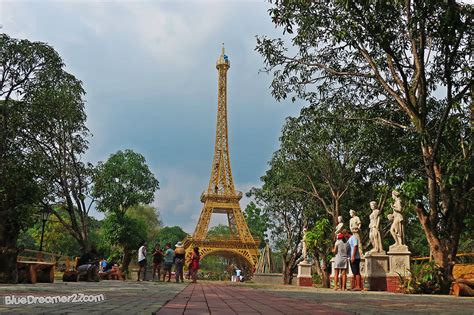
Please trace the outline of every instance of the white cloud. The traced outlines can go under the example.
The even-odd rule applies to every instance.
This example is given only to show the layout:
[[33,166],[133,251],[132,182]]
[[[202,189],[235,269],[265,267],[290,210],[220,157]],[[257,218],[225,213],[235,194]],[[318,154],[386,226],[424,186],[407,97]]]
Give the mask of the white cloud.
[[109,40],[113,38],[127,38],[128,48],[136,44],[140,50],[161,63],[169,66],[185,68],[197,63],[193,58],[196,52],[202,51],[205,46],[216,31],[220,31],[224,26],[225,18],[230,12],[231,6],[220,3],[215,3],[211,6],[204,2],[162,2],[127,1],[114,3],[112,7],[110,3],[98,2],[74,3],[69,10],[78,10],[81,24],[96,36]]

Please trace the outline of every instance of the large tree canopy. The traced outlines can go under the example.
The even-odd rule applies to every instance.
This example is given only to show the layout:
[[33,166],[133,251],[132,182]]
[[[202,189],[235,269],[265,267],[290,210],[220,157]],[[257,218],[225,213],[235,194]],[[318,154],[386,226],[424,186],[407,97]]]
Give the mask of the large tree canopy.
[[[345,0],[319,1],[275,0],[269,12],[273,22],[287,33],[293,47],[288,48],[284,39],[257,38],[257,50],[264,57],[267,71],[273,72],[272,93],[278,100],[290,96],[304,99],[313,104],[328,104],[323,108],[329,112],[335,109],[328,100],[338,99],[337,106],[343,109],[354,107],[368,114],[361,121],[385,124],[401,130],[405,136],[415,141],[418,163],[411,170],[411,178],[424,180],[424,188],[415,195],[418,202],[416,210],[436,262],[446,273],[448,282],[466,215],[472,209],[473,179],[471,130],[469,124],[473,89],[470,63],[472,38],[470,30],[474,6],[453,1],[421,0],[395,1],[357,1]],[[360,119],[356,116],[350,119]]]
[[16,258],[16,241],[20,230],[31,223],[32,214],[42,208],[51,209],[58,219],[63,219],[51,208],[51,203],[61,204],[70,216],[69,224],[62,222],[83,249],[87,247],[88,208],[84,206],[83,197],[87,189],[87,168],[80,160],[80,155],[87,148],[85,120],[82,83],[73,76],[64,71],[62,60],[53,48],[43,43],[13,39],[4,34],[0,34],[0,155],[0,216],[5,219],[0,222],[0,245],[1,249],[0,262],[0,281],[15,281],[14,267]]
[[[123,258],[123,268],[127,271],[131,260],[131,252],[139,246],[140,240],[146,240],[147,236],[147,230],[144,226],[146,222],[140,219],[150,215],[149,208],[143,207],[137,207],[141,204],[145,205],[151,203],[154,199],[154,194],[159,187],[159,183],[150,170],[145,159],[142,155],[131,150],[126,150],[113,153],[106,162],[99,162],[93,177],[94,184],[92,192],[92,196],[97,199],[97,205],[99,210],[107,213],[106,227],[108,228],[107,234],[111,235],[108,241],[115,245],[120,245],[123,249],[124,253]],[[150,213],[155,215],[152,223],[158,224],[156,213]],[[131,216],[126,212],[134,207]],[[139,214],[140,209],[145,213]]]
[[97,168],[94,178],[93,196],[98,199],[97,204],[99,210],[106,212],[118,212],[124,214],[131,207],[140,204],[150,204],[154,199],[154,193],[159,187],[159,183],[150,170],[143,156],[130,150],[126,150],[113,153],[106,162],[99,162]]

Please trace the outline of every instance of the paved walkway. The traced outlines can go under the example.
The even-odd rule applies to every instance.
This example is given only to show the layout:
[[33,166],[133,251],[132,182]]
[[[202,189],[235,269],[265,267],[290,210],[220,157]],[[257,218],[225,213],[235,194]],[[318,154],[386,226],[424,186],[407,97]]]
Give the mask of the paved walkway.
[[[334,290],[276,285],[259,285],[247,283],[213,282],[202,281],[197,284],[177,283],[123,281],[103,281],[96,283],[81,282],[77,283],[64,283],[60,281],[53,284],[40,283],[34,284],[0,285],[0,313],[27,314],[141,314],[267,314],[401,314],[439,314],[474,315],[474,298],[458,298],[450,296],[408,295],[379,292],[334,292]],[[6,305],[5,301],[15,295],[16,300],[28,297],[48,297],[67,296],[83,294],[92,298],[103,294],[104,300],[77,303],[65,302],[50,304],[46,303]]]
[[187,315],[210,314],[222,315],[241,314],[267,314],[271,315],[282,314],[332,314],[336,315],[353,314],[347,312],[301,299],[284,297],[245,287],[233,285],[224,285],[204,282],[204,283],[191,284],[180,293],[172,300],[159,310],[158,315],[172,315],[183,314]]
[[[90,315],[97,314],[149,314],[156,313],[165,303],[173,298],[186,287],[186,283],[177,283],[122,281],[105,280],[98,282],[73,282],[65,283],[61,281],[52,284],[46,283],[6,285],[0,283],[0,313],[27,314],[86,314]],[[76,300],[82,295],[93,298],[99,297],[97,301],[73,303],[73,298],[68,302],[62,302],[54,304],[29,304],[6,305],[6,297],[10,298],[14,295],[17,300],[28,296],[39,297],[52,297],[59,296],[69,297],[75,294]],[[102,293],[104,300],[99,300]]]
[[308,288],[281,286],[272,287],[266,286],[253,286],[266,293],[291,298],[296,298],[341,310],[349,310],[358,314],[370,315],[387,314],[401,314],[405,315],[418,314],[444,314],[467,315],[474,315],[474,297],[459,297],[443,295],[411,295],[382,292],[374,292],[368,291],[360,292],[340,291],[336,292],[328,289]]

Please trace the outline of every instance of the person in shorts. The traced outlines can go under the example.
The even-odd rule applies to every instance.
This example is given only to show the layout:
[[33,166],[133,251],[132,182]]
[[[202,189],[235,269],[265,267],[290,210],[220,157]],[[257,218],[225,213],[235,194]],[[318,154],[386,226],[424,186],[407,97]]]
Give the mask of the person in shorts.
[[161,278],[161,267],[163,255],[163,253],[160,248],[160,246],[158,243],[155,247],[153,254],[152,252],[153,260],[153,279],[155,279],[155,278],[156,273],[158,276],[158,280],[162,279]]
[[143,269],[143,281],[145,281],[146,277],[146,263],[147,265],[146,256],[146,243],[147,242],[143,241],[138,251],[138,262],[139,268],[138,270],[137,281],[140,281],[140,274]]
[[349,238],[348,242],[350,246],[350,260],[351,270],[353,274],[354,280],[354,287],[352,290],[356,291],[360,291],[363,289],[362,284],[362,280],[360,272],[360,266],[361,258],[359,252],[359,241],[357,236],[353,235],[351,235],[348,231],[344,231],[346,232],[346,237],[350,237]]
[[171,243],[167,243],[165,247],[164,260],[164,268],[163,281],[165,281],[166,277],[167,273],[168,274],[168,278],[167,282],[170,282],[171,276],[171,272],[173,264],[174,256],[174,252],[171,248]]
[[[349,261],[350,245],[348,244],[344,234],[340,233],[337,236],[337,240],[334,245],[333,252],[335,254],[334,271],[335,274],[334,279],[334,290],[340,290],[338,289],[346,290],[347,275],[348,263]],[[339,273],[341,273],[341,286],[338,285],[339,279]]]

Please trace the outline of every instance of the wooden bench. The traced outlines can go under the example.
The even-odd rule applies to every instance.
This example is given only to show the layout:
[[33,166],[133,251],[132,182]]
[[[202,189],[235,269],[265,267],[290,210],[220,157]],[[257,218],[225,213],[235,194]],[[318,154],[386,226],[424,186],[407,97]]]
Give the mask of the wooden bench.
[[57,263],[57,259],[60,255],[35,250],[27,249],[23,249],[19,254],[17,258],[17,269],[19,277],[23,282],[25,279],[29,282],[33,284],[39,282],[43,282],[54,283],[54,278],[55,268]]
[[28,281],[33,284],[37,283],[38,279],[38,271],[42,270],[47,273],[48,273],[47,282],[54,283],[54,275],[55,267],[56,263],[52,262],[34,261],[19,260],[17,263],[17,270],[23,269],[27,269]]

